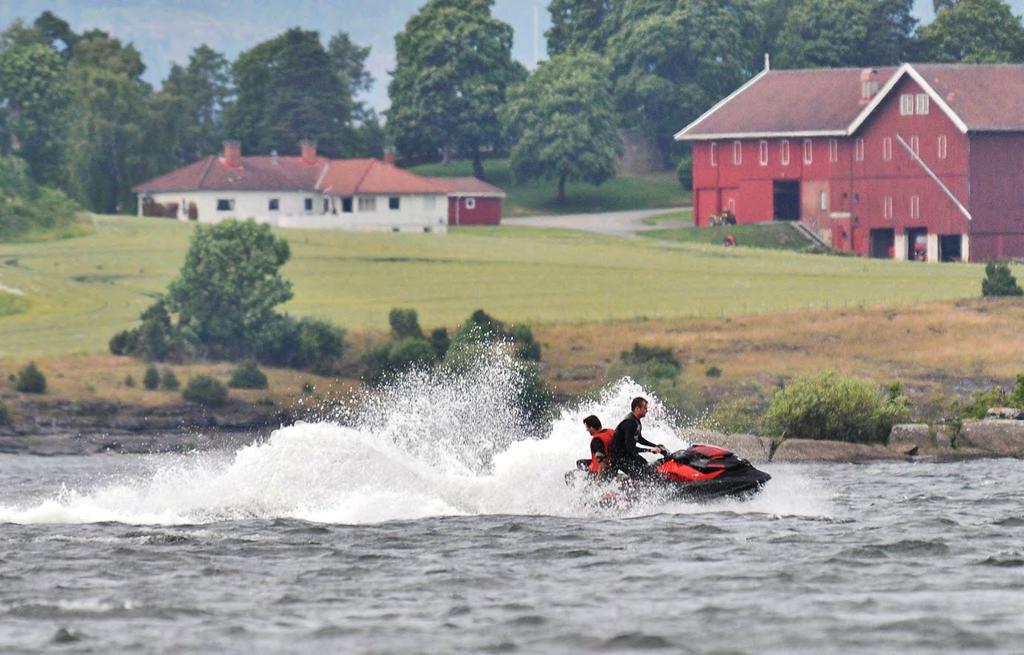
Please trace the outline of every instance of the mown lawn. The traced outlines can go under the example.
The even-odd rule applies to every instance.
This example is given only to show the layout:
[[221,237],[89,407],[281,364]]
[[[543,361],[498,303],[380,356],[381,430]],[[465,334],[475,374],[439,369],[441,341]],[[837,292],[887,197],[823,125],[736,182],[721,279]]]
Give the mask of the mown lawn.
[[[696,228],[692,227],[651,230],[639,233],[643,236],[667,241],[721,245],[728,234],[732,234],[735,238],[738,246],[769,249],[791,250],[801,252],[824,252],[820,246],[811,242],[789,223],[766,223],[749,225],[732,225]],[[692,218],[692,214],[678,212],[650,218],[660,222]]]
[[[506,321],[552,324],[738,315],[800,309],[912,302],[978,296],[984,268],[973,264],[940,265],[799,254],[789,252],[597,236],[581,232],[502,227],[456,229],[447,235],[294,231],[282,231],[294,253],[283,274],[294,282],[295,298],[283,308],[292,314],[322,316],[352,330],[386,330],[388,311],[395,306],[417,308],[423,326],[455,326],[479,307]],[[0,318],[0,358],[102,352],[113,333],[130,326],[176,274],[182,263],[192,226],[164,219],[99,216],[95,235],[46,243],[0,244],[0,284],[23,291],[27,310]]]
[[[681,187],[674,173],[670,171],[634,176],[620,176],[596,187],[586,183],[571,183],[567,185],[567,199],[561,203],[557,201],[557,185],[555,181],[532,181],[519,184],[514,183],[506,160],[487,160],[484,165],[487,180],[505,190],[508,195],[504,205],[504,215],[508,217],[543,214],[568,214],[684,206],[690,204],[690,192]],[[437,163],[415,166],[410,169],[420,175],[452,177],[472,175],[472,163],[459,159],[446,166]]]

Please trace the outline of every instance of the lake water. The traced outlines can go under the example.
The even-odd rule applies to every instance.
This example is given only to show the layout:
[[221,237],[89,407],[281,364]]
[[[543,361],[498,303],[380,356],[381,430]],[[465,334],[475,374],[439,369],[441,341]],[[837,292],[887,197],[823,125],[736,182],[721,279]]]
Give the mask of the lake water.
[[[579,651],[701,653],[1024,653],[1024,461],[992,460],[963,463],[880,463],[868,465],[764,465],[774,478],[761,494],[745,502],[637,506],[622,514],[596,509],[562,482],[562,475],[587,448],[580,418],[594,411],[608,423],[618,419],[640,388],[623,381],[589,404],[565,411],[545,432],[528,438],[507,398],[516,381],[486,367],[454,383],[421,377],[396,385],[345,427],[330,421],[289,426],[239,451],[175,455],[44,458],[0,455],[0,652],[174,652],[562,653]],[[644,425],[648,437],[677,448],[686,437],[656,405]]]

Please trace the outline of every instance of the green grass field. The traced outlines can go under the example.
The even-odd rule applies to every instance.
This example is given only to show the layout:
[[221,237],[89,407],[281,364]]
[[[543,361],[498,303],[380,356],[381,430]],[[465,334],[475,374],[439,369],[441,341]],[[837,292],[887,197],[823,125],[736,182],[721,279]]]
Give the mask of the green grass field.
[[[789,252],[597,236],[580,232],[501,227],[462,228],[445,235],[341,232],[282,231],[294,253],[283,274],[294,282],[295,298],[283,308],[293,314],[324,317],[350,329],[387,329],[387,312],[395,306],[417,308],[423,327],[455,326],[476,308],[483,308],[504,321],[557,323],[750,314],[811,307],[909,303],[923,300],[978,296],[984,268],[976,265],[939,265],[798,254]],[[0,244],[0,284],[24,291],[25,311],[0,318],[0,358],[104,351],[111,335],[134,324],[140,312],[163,290],[181,267],[192,226],[164,219],[98,217],[95,235],[46,243]]]
[[[690,192],[681,187],[674,173],[670,171],[634,176],[620,176],[596,187],[586,183],[571,183],[567,185],[567,199],[562,204],[557,201],[557,184],[553,181],[532,181],[520,184],[514,183],[506,160],[486,160],[484,166],[488,181],[504,189],[507,195],[504,205],[504,216],[519,216],[543,214],[566,214],[682,206],[690,204]],[[472,175],[472,163],[465,160],[457,160],[445,166],[438,163],[415,166],[410,169],[420,175],[452,177]]]
[[[757,248],[787,250],[802,252],[822,252],[824,249],[810,241],[787,223],[766,223],[762,224],[717,226],[713,227],[661,229],[642,232],[642,236],[663,240],[691,243],[700,243],[712,245],[721,245],[728,234],[733,234],[737,241],[738,246]],[[677,212],[650,218],[662,221],[692,219],[692,212]]]
[[643,219],[643,223],[654,226],[664,223],[673,223],[681,221],[688,224],[692,224],[693,220],[693,211],[691,207],[680,211],[666,213],[648,217]]

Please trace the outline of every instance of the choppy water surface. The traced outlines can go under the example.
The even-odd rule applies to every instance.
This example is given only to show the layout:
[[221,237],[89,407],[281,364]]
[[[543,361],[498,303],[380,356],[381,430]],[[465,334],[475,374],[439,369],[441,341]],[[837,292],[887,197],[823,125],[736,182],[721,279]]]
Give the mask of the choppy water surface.
[[[285,427],[266,441],[233,452],[184,455],[47,458],[0,456],[0,651],[134,652],[522,652],[843,653],[1022,652],[1024,639],[1024,462],[998,459],[968,464],[766,465],[774,479],[762,494],[748,502],[638,507],[623,515],[593,509],[562,483],[562,474],[587,448],[579,419],[594,411],[611,423],[640,389],[623,382],[589,405],[564,412],[547,433],[527,439],[506,399],[516,379],[484,368],[454,384],[421,377],[396,386],[349,428],[326,422]],[[685,439],[655,407],[644,428],[648,436],[679,448]]]

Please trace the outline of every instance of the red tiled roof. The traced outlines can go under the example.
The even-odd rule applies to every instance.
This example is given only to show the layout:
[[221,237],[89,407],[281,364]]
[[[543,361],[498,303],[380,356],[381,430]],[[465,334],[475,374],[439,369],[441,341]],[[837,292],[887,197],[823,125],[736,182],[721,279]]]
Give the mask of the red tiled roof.
[[328,170],[317,187],[318,190],[336,195],[366,194],[371,195],[400,194],[444,194],[445,190],[429,179],[399,168],[376,159],[331,160]]
[[[837,69],[771,70],[760,75],[676,135],[679,140],[716,138],[722,136],[746,136],[821,133],[848,134],[866,107],[861,102],[861,68]],[[875,68],[881,93],[886,93],[897,75],[918,75],[950,109],[967,131],[1003,130],[1024,131],[1024,64],[977,65],[963,64],[910,64],[897,68]]]
[[483,181],[475,177],[431,177],[430,179],[447,191],[449,195],[467,195],[501,197],[504,198],[507,194],[500,188]]

